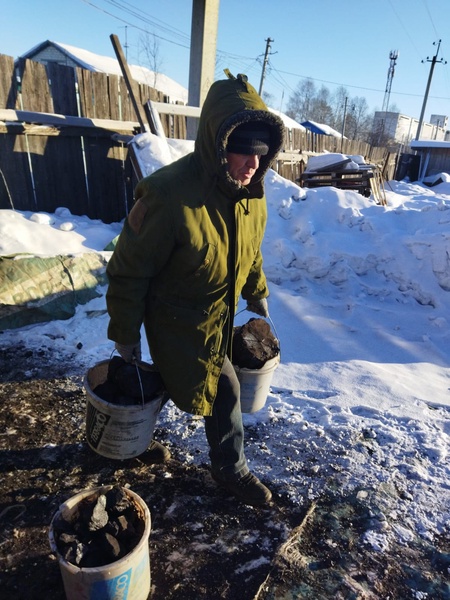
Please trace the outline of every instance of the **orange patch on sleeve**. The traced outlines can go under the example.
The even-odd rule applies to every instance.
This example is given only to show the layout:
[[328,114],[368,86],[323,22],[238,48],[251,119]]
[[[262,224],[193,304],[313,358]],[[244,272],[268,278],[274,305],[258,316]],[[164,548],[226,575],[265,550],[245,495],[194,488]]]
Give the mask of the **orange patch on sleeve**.
[[138,235],[140,232],[147,211],[147,207],[145,205],[141,200],[137,200],[137,201],[130,212],[128,216],[128,221],[129,225],[135,234]]

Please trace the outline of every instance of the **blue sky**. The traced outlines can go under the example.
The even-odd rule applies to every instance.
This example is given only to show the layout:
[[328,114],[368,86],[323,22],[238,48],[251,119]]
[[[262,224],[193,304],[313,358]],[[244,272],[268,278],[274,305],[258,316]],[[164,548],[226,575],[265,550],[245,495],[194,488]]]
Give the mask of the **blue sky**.
[[[382,109],[390,63],[389,55],[392,50],[399,52],[389,100],[403,113],[419,119],[432,60],[437,50],[437,42],[442,39],[438,59],[450,60],[450,0],[317,0],[313,1],[295,0],[280,4],[275,0],[222,0],[220,4],[216,77],[221,77],[223,68],[228,67],[233,73],[244,72],[258,90],[260,83],[266,40],[272,38],[271,53],[263,89],[272,95],[271,107],[285,110],[289,98],[302,78],[311,77],[319,89],[324,84],[332,93],[341,85],[347,88],[350,97],[365,97],[371,110]],[[126,50],[130,64],[143,64],[138,52],[140,39],[146,32],[157,35],[163,72],[187,88],[189,72],[189,48],[192,0],[20,0],[4,3],[2,10],[2,35],[0,39],[0,53],[16,57],[47,39],[80,47],[102,55],[115,56],[109,37],[111,33],[117,34]],[[436,63],[434,71],[425,112],[425,121],[432,114],[450,115],[450,64]]]

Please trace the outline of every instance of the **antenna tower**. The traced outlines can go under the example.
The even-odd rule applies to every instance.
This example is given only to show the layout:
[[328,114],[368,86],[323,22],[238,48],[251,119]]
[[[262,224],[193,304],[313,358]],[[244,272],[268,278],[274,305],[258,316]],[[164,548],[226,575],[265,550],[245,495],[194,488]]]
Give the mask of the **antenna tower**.
[[389,55],[390,61],[390,66],[388,72],[387,82],[386,85],[385,94],[382,107],[382,112],[388,112],[392,82],[394,75],[396,62],[398,57],[398,51],[391,51]]

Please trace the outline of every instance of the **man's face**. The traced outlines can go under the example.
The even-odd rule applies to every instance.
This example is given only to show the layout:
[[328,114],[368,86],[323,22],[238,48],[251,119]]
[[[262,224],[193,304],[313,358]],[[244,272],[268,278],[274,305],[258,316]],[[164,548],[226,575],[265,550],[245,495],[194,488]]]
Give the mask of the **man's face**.
[[259,166],[260,156],[258,155],[248,155],[229,152],[227,153],[228,169],[229,173],[232,178],[238,181],[243,185],[248,185]]

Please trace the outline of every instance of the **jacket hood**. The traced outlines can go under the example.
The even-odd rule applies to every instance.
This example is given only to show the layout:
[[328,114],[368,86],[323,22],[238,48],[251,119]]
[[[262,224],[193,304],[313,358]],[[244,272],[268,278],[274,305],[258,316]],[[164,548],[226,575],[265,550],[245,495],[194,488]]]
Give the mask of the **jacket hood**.
[[[276,115],[270,112],[265,104],[245,75],[239,74],[236,78],[227,71],[228,79],[217,81],[212,84],[202,108],[194,152],[201,166],[212,179],[217,179],[232,195],[238,195],[241,190],[251,197],[264,197],[264,177],[272,162],[283,146],[284,138],[284,126],[282,120]],[[229,135],[236,127],[250,121],[262,121],[270,127],[270,141],[268,154],[260,157],[259,167],[252,179],[250,184],[244,188],[241,183],[235,180],[229,175],[226,148]]]

